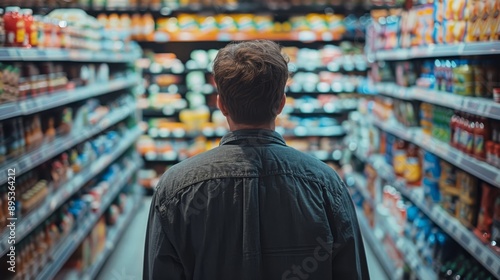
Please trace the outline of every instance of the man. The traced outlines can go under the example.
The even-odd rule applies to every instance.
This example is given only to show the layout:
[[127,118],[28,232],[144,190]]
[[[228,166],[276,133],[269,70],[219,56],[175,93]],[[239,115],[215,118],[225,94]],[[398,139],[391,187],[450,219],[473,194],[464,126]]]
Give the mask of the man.
[[230,44],[219,51],[214,63],[213,72],[218,91],[218,106],[228,121],[230,132],[223,137],[219,147],[184,161],[172,167],[161,177],[152,201],[146,239],[144,270],[144,279],[193,279],[197,280],[322,279],[369,279],[364,248],[353,204],[345,186],[335,171],[319,160],[288,147],[282,137],[275,130],[275,119],[285,105],[285,86],[288,78],[287,61],[282,55],[278,45],[270,41],[252,41],[236,44]]

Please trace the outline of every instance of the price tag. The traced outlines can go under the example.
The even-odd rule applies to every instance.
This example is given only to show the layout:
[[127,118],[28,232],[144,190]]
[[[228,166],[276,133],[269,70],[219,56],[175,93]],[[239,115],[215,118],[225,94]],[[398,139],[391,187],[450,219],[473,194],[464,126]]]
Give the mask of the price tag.
[[30,162],[29,158],[23,158],[25,159],[21,159],[18,164],[18,169],[19,167],[20,172],[25,172],[27,168],[29,165],[29,160]]

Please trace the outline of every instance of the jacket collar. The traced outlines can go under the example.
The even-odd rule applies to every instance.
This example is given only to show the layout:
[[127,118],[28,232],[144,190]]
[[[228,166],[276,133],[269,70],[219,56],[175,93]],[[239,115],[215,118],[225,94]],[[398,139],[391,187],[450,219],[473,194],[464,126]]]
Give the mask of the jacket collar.
[[241,130],[231,131],[222,137],[219,145],[236,144],[242,143],[250,145],[257,145],[268,144],[272,143],[286,146],[285,140],[280,134],[275,131],[271,130],[259,129],[251,129],[247,130]]

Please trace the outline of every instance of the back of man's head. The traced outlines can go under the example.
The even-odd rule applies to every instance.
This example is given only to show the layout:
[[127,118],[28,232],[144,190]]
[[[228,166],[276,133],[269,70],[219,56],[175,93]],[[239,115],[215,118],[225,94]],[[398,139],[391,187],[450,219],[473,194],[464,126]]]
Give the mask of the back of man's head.
[[267,123],[273,121],[279,112],[281,103],[284,97],[284,92],[288,76],[287,59],[283,56],[279,45],[271,41],[263,40],[261,41],[250,41],[239,43],[231,43],[219,51],[214,61],[213,71],[220,101],[227,111],[228,115],[234,123],[253,125]]

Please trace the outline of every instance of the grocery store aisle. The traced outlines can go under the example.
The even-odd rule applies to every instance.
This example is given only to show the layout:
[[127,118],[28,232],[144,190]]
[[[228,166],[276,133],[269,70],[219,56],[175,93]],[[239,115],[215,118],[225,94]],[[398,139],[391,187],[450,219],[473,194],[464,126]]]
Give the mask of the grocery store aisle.
[[[143,205],[139,208],[138,212],[130,224],[128,228],[117,245],[116,249],[107,261],[97,279],[101,280],[137,280],[142,279],[142,274],[143,254],[147,221],[151,200],[151,196],[143,198]],[[371,250],[365,241],[366,252],[371,279],[380,280],[384,280],[389,279]]]
[[131,222],[111,255],[105,264],[97,278],[99,280],[137,280],[142,279],[143,257],[145,238],[147,223],[147,219],[151,202],[151,196],[147,196],[143,198],[143,205],[139,207],[138,212]]

